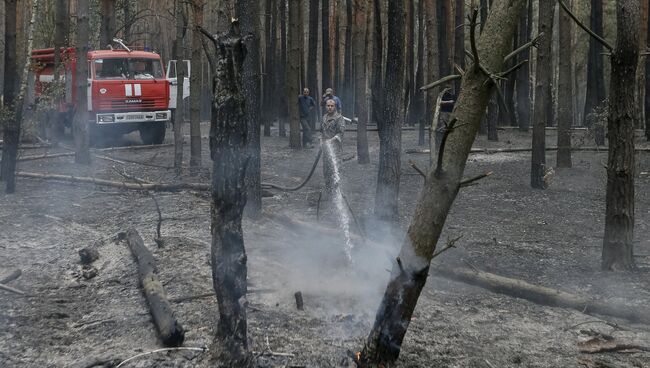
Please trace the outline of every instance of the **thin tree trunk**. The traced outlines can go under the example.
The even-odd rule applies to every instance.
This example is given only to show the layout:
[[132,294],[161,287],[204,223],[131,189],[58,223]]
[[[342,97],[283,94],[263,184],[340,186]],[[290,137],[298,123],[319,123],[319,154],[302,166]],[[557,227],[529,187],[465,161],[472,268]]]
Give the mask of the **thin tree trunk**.
[[112,40],[115,35],[116,31],[116,20],[115,15],[116,11],[116,4],[115,0],[101,0],[101,14],[100,37],[100,48],[103,49],[112,43]]
[[[426,49],[427,81],[433,81],[440,77],[439,68],[440,61],[438,56],[439,52],[438,39],[438,22],[436,5],[436,1],[432,0],[419,0],[424,3],[426,38]],[[431,125],[439,88],[426,90],[426,107],[425,120],[427,127]]]
[[[470,150],[490,96],[493,92],[493,86],[486,75],[478,68],[472,65],[464,75],[460,94],[450,121],[463,122],[447,135],[439,166],[430,170],[416,207],[413,218],[399,256],[393,264],[391,278],[376,316],[375,322],[359,359],[360,367],[393,366],[399,355],[403,339],[406,333],[419,296],[428,276],[429,266],[446,219],[457,193]],[[519,12],[525,4],[525,0],[495,0],[488,20],[478,41],[478,51],[482,65],[489,71],[501,71],[503,66],[503,58],[509,51],[513,35],[516,28]]]
[[129,1],[125,1],[123,2],[124,12],[124,24],[123,39],[127,41],[131,40],[131,28],[133,21],[132,6]]
[[405,112],[404,119],[404,123],[411,125],[415,122],[411,108],[413,97],[413,89],[415,88],[414,77],[415,72],[414,67],[416,62],[415,57],[415,13],[414,0],[406,0],[405,11],[406,11],[405,38],[404,44],[405,48],[405,83],[404,81],[405,90],[404,107],[403,111]]
[[413,122],[419,124],[418,145],[425,145],[425,125],[424,114],[425,94],[420,89],[424,84],[424,33],[424,7],[423,0],[419,0],[417,10],[418,35],[417,44],[417,65],[415,75],[415,81],[412,96],[412,102]]
[[[637,93],[636,100],[639,113],[639,117],[637,129],[644,129],[643,123],[646,119],[645,105],[646,93],[646,84],[645,86],[646,73],[645,66],[647,55],[640,54],[639,59],[639,64],[637,68]],[[648,37],[648,18],[650,1],[640,1],[641,13],[640,12],[639,43],[640,51],[644,53],[647,48]]]
[[366,55],[366,21],[368,0],[354,0],[354,34],[353,41],[354,45],[353,49],[355,53],[354,57],[355,93],[354,99],[355,103],[354,108],[354,116],[358,119],[357,124],[357,159],[359,164],[368,164],[370,161],[369,156],[367,135],[366,128],[367,119],[366,98],[366,73],[365,69]]
[[213,285],[216,293],[219,310],[219,322],[217,328],[217,345],[222,350],[217,357],[220,364],[231,367],[248,367],[252,365],[252,356],[248,350],[246,305],[247,283],[247,260],[241,223],[246,200],[245,171],[249,159],[248,142],[248,129],[242,71],[246,50],[237,24],[233,23],[229,33],[220,37],[216,42],[217,61],[214,84],[210,138],[210,150],[213,163],[212,180],[211,231],[212,235],[211,252]]
[[[464,70],[465,66],[465,27],[464,25],[466,21],[465,16],[465,0],[455,0],[454,12],[455,16],[454,25],[453,23],[454,31],[454,63],[456,64]],[[461,80],[454,80],[454,87],[455,95],[458,96]]]
[[629,270],[635,268],[633,251],[634,211],[634,178],[635,174],[634,133],[638,116],[635,100],[635,78],[639,52],[639,2],[635,0],[617,0],[617,34],[616,45],[611,58],[610,98],[608,120],[609,150],[607,170],[606,214],[602,256],[602,270]]
[[548,124],[548,111],[547,104],[552,103],[549,99],[550,95],[551,81],[552,76],[551,49],[553,18],[553,8],[556,2],[548,1],[542,1],[539,7],[539,15],[538,34],[543,32],[545,37],[541,38],[537,51],[534,116],[535,121],[533,129],[533,134],[531,168],[531,187],[538,189],[545,189],[544,177],[546,168],[545,147],[545,129]]
[[[287,86],[287,14],[287,4],[288,0],[278,0],[278,7],[280,22],[280,49],[279,47],[280,55],[278,65],[278,75],[279,81],[278,86]],[[286,137],[286,131],[285,124],[289,117],[288,104],[286,94],[279,93],[280,97],[279,106],[280,106],[279,117],[279,137]]]
[[[18,72],[17,68],[17,56],[16,13],[17,7],[16,0],[4,0],[5,9],[4,19],[5,25],[4,64],[5,68],[3,72],[4,77],[3,96],[3,106],[12,110],[16,110],[16,88]],[[0,167],[0,179],[7,181],[7,192],[11,193],[14,189],[8,190],[15,186],[14,181],[15,164],[18,150],[20,133],[20,122],[16,119],[14,113],[14,118],[5,123],[3,129],[3,150],[2,159]]]
[[[54,47],[55,51],[54,56],[54,85],[58,86],[61,80],[61,74],[64,74],[64,70],[61,67],[61,48],[65,47],[66,40],[68,32],[68,4],[67,0],[57,0],[55,12],[55,24]],[[54,145],[58,145],[58,142],[64,137],[62,137],[64,130],[64,120],[67,115],[66,113],[59,113],[56,106],[54,106],[51,113],[54,117],[52,121],[52,129],[51,138]]]
[[75,158],[75,163],[86,164],[90,164],[88,121],[89,121],[88,110],[88,103],[87,99],[88,83],[87,79],[88,73],[87,55],[89,40],[89,6],[87,1],[79,1],[77,5],[77,38],[76,42],[77,48],[76,75],[76,108],[73,129],[73,133],[76,153]]
[[384,87],[381,105],[383,109],[378,121],[378,129],[380,145],[378,174],[374,212],[377,218],[386,221],[396,221],[398,217],[398,200],[401,169],[401,128],[403,116],[403,108],[404,74],[400,72],[404,67],[404,23],[405,13],[404,2],[400,0],[389,1],[388,12],[388,51],[386,69],[384,76]]
[[246,173],[246,184],[248,192],[248,199],[246,211],[247,215],[257,218],[261,213],[261,153],[260,130],[260,77],[259,73],[260,63],[260,49],[259,0],[241,0],[236,3],[238,17],[242,32],[247,35],[246,43],[247,54],[243,63],[244,93],[246,100],[245,106],[248,126],[248,144],[250,157]]
[[[330,88],[333,84],[332,77],[330,72],[331,68],[330,55],[330,24],[329,26],[330,18],[330,0],[322,0],[321,24],[322,28],[322,81],[323,89]],[[321,90],[318,94],[314,94],[314,96],[319,96],[322,92]]]
[[346,0],[346,4],[344,42],[344,47],[341,47],[341,52],[343,52],[342,60],[344,65],[341,85],[343,98],[342,105],[347,107],[348,114],[352,114],[354,107],[354,86],[352,58],[352,25],[353,21],[352,8],[352,0]]
[[383,30],[381,17],[382,13],[381,0],[372,0],[374,5],[373,10],[373,35],[372,40],[373,44],[372,49],[373,68],[371,73],[372,83],[372,111],[371,116],[373,121],[376,125],[380,124],[381,117],[380,115],[383,104],[382,100],[384,67],[383,46]]
[[[568,168],[572,166],[571,153],[571,136],[570,131],[572,124],[573,117],[572,66],[572,51],[571,47],[572,21],[566,12],[560,10],[559,19],[559,56],[558,99],[558,110],[557,114],[558,120],[557,143],[558,148],[557,157],[557,167],[563,167]],[[571,1],[566,5],[571,6]]]
[[[519,127],[521,131],[528,131],[530,124],[531,98],[530,97],[530,62],[527,62],[516,71],[516,85],[517,107],[517,119]],[[520,44],[526,43],[530,39],[532,27],[532,16],[531,12],[532,6],[532,0],[528,0],[528,6],[522,9],[519,19],[518,32],[518,39]],[[525,60],[530,60],[531,52],[527,49],[519,54],[517,58],[517,62],[521,62]]]
[[[593,113],[595,108],[605,100],[606,96],[604,83],[603,45],[591,36],[589,43],[589,55],[587,67],[587,92],[584,113],[585,125],[588,125],[589,115]],[[591,0],[591,10],[590,27],[592,31],[599,35],[603,35],[603,7],[602,0]],[[604,127],[597,123],[595,127],[595,137],[597,145],[605,145],[605,140]]]
[[265,60],[264,91],[264,106],[263,110],[264,122],[264,136],[271,136],[271,126],[273,121],[277,116],[277,94],[275,90],[277,83],[276,67],[277,61],[276,43],[277,31],[277,17],[275,16],[277,7],[277,0],[267,0],[267,20],[268,24],[266,39],[267,39]]
[[300,30],[300,23],[301,19],[300,12],[300,0],[289,0],[289,19],[288,42],[288,49],[286,75],[287,84],[286,90],[289,115],[290,137],[289,146],[295,149],[301,149],[300,126],[300,120],[297,100],[299,95],[300,58],[302,46],[302,34]]
[[453,33],[450,30],[454,28],[451,24],[451,0],[438,0],[436,4],[437,6],[438,32],[438,43],[439,59],[440,77],[443,77],[452,74],[452,69],[450,59],[450,55],[451,45],[449,41],[449,35]]
[[[646,117],[650,116],[650,93],[647,92],[650,90],[650,58],[646,56],[645,61],[645,85],[646,89],[645,100],[645,115]],[[645,136],[648,142],[650,140],[650,119],[645,119]],[[650,39],[650,15],[647,20],[647,30],[648,34],[645,36]]]
[[[190,174],[196,174],[201,166],[202,159],[201,156],[202,151],[201,146],[201,92],[203,88],[202,83],[203,79],[201,74],[202,48],[201,35],[197,32],[192,33],[191,48],[191,63],[192,67],[190,79]],[[204,10],[204,4],[203,0],[191,0],[194,28],[203,26]]]
[[174,57],[176,60],[177,94],[176,107],[173,124],[174,132],[174,167],[177,174],[180,174],[182,170],[183,152],[183,145],[182,126],[184,122],[184,117],[185,113],[183,100],[184,80],[186,74],[184,61],[185,33],[184,12],[182,0],[176,0],[175,5],[176,33],[176,38],[174,42]]
[[[319,101],[320,94],[318,84],[317,62],[318,52],[318,34],[319,12],[319,0],[311,0],[309,3],[309,31],[308,46],[307,69],[307,86],[311,92],[311,96],[314,97],[315,101]],[[320,109],[317,106],[312,113],[310,121],[312,131],[315,131],[315,122],[318,118]]]

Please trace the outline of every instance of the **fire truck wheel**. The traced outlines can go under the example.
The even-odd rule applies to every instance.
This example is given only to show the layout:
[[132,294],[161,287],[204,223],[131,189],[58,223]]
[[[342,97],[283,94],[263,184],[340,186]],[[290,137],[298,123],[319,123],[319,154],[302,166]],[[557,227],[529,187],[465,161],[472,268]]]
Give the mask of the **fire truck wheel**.
[[140,136],[142,141],[144,145],[158,144],[162,144],[164,140],[166,131],[166,123],[155,123],[153,124],[142,125],[139,129]]

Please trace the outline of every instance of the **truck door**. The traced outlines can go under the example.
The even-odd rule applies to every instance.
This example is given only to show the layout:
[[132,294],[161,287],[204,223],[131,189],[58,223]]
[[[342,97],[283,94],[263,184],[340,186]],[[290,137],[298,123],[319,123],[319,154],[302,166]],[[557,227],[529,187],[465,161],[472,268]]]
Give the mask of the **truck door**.
[[[169,60],[167,67],[167,73],[166,78],[170,83],[169,106],[170,109],[174,109],[176,108],[178,89],[177,66],[177,60]],[[190,87],[191,65],[190,60],[182,60],[185,64],[185,68],[186,74],[183,80],[183,100],[190,96]]]

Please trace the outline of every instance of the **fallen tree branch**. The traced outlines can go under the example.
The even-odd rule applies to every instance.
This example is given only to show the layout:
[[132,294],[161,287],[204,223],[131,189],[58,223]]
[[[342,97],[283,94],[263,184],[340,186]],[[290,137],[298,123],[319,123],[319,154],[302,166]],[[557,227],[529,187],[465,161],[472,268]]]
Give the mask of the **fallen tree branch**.
[[16,172],[16,177],[26,177],[47,180],[52,180],[75,183],[85,183],[113,187],[134,190],[168,191],[189,190],[193,190],[206,191],[210,190],[210,184],[196,183],[177,183],[173,184],[153,183],[130,183],[113,181],[89,177],[81,177],[65,175],[36,173],[30,172]]
[[531,47],[537,47],[539,43],[540,38],[543,37],[544,33],[542,32],[535,36],[532,40],[516,49],[512,52],[504,57],[504,63],[505,63],[510,59],[520,53]]
[[156,273],[156,268],[153,256],[144,244],[144,242],[136,230],[130,228],[126,234],[126,239],[132,254],[136,261],[138,266],[139,281],[145,295],[155,325],[165,346],[181,346],[184,340],[184,329],[177,320],[171,308],[170,303],[167,299],[165,290]]
[[484,178],[493,174],[493,172],[487,172],[482,174],[481,174],[474,177],[462,180],[459,185],[461,186],[459,187],[464,187],[469,185],[474,182]]
[[12,281],[15,280],[21,276],[22,272],[20,269],[16,269],[1,279],[0,280],[0,284],[7,284],[7,283]]
[[417,166],[416,163],[411,160],[409,160],[409,165],[418,173],[425,179],[425,182],[427,177],[426,173]]
[[650,351],[650,346],[646,346],[635,344],[628,344],[622,343],[612,340],[606,340],[599,338],[595,338],[582,342],[578,343],[579,349],[581,353],[593,354],[600,353],[623,351],[627,350]]
[[17,162],[18,161],[21,162],[37,160],[51,158],[65,157],[74,156],[76,152],[64,152],[62,153],[54,153],[38,155],[25,156],[18,158]]
[[453,280],[480,287],[498,293],[527,300],[537,304],[554,307],[570,308],[589,315],[606,315],[646,324],[650,324],[650,315],[645,311],[641,311],[624,305],[609,303],[602,301],[596,301],[589,298],[546,287],[531,284],[522,280],[510,278],[478,270],[473,271],[436,266],[431,268],[433,274]]
[[3,290],[15,293],[21,295],[25,295],[25,292],[24,292],[20,290],[6,285],[2,283],[0,283],[0,289]]

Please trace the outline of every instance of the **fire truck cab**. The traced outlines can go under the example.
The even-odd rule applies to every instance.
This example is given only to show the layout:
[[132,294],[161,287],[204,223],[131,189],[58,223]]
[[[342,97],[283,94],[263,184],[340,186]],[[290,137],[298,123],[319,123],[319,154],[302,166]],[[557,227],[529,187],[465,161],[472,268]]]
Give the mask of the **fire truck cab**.
[[[148,51],[132,50],[124,46],[124,48],[108,50],[95,50],[87,52],[88,69],[87,107],[89,112],[88,128],[92,142],[96,143],[138,130],[143,144],[160,144],[164,140],[167,123],[171,120],[172,112],[176,108],[177,82],[175,74],[175,61],[170,62],[166,75],[160,55]],[[75,79],[76,59],[74,48],[61,49],[61,59],[66,72],[61,76],[65,82],[64,98],[59,104],[59,111],[66,115],[69,124],[75,107],[76,83]],[[54,49],[32,50],[32,58],[37,64],[34,96],[38,97],[53,80],[54,58]],[[184,81],[183,98],[189,97],[189,61],[184,61],[187,65],[187,76]]]

